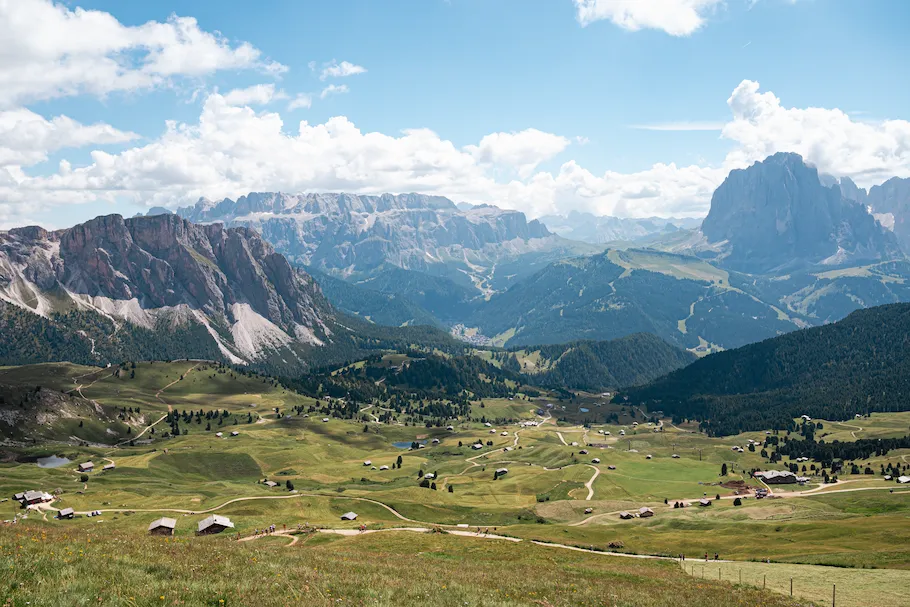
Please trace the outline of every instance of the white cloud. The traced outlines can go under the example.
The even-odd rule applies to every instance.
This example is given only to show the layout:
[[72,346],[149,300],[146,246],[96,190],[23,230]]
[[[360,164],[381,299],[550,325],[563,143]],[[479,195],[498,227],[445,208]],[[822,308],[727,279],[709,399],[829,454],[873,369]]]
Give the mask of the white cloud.
[[368,70],[362,66],[353,64],[347,61],[343,61],[339,64],[334,60],[325,66],[321,73],[320,78],[323,81],[329,78],[335,78],[346,77],[364,73]]
[[164,23],[152,21],[138,26],[125,26],[107,12],[77,8],[72,10],[50,0],[0,0],[0,105],[13,106],[31,101],[83,94],[103,96],[117,91],[132,91],[170,85],[178,77],[198,78],[224,69],[254,69],[276,75],[286,69],[283,65],[264,59],[259,50],[245,42],[233,43],[219,34],[202,31],[194,18],[173,15]]
[[66,148],[76,148],[93,144],[97,145],[123,143],[136,139],[139,135],[121,131],[107,124],[101,123],[90,125],[84,125],[65,116],[58,116],[49,120],[25,108],[19,108],[14,110],[0,111],[0,167],[13,166],[30,166],[46,160],[49,153]]
[[[553,171],[540,170],[539,165],[573,149],[569,138],[533,129],[518,132],[489,134],[472,145],[458,146],[427,129],[411,129],[395,134],[361,131],[347,117],[334,117],[321,124],[299,123],[286,125],[278,113],[229,104],[227,96],[215,93],[205,99],[198,122],[170,123],[159,138],[114,154],[95,150],[86,166],[71,166],[63,161],[57,173],[37,176],[22,168],[32,161],[19,143],[19,155],[0,169],[0,217],[34,217],[53,206],[97,200],[131,202],[172,207],[193,202],[200,197],[235,197],[253,191],[343,191],[374,194],[418,191],[473,203],[491,203],[536,215],[573,210],[628,216],[705,215],[713,192],[729,172],[778,151],[796,151],[825,172],[853,178],[862,186],[895,175],[910,176],[910,123],[905,121],[857,122],[838,109],[786,108],[774,94],[760,91],[758,84],[747,80],[735,88],[728,102],[732,116],[720,135],[734,147],[721,165],[659,163],[631,174],[608,171],[596,174],[570,159]],[[129,136],[102,124],[57,139],[45,138],[38,151],[80,142],[105,143]]]
[[320,99],[325,99],[331,95],[344,94],[349,92],[349,89],[347,85],[337,85],[331,84],[323,89],[320,95]]
[[480,164],[504,166],[516,169],[521,177],[528,177],[539,164],[552,158],[566,149],[570,143],[567,138],[531,128],[517,133],[496,133],[484,136],[476,147],[472,145],[465,148]]
[[305,93],[300,93],[295,96],[288,105],[288,110],[292,111],[296,109],[309,109],[312,105],[312,95]]
[[839,109],[814,108],[786,108],[772,92],[760,92],[760,83],[744,80],[733,92],[727,102],[734,118],[723,127],[722,137],[736,142],[739,146],[727,157],[729,166],[742,166],[781,151],[799,153],[823,172],[841,176],[849,176],[861,186],[873,185],[893,176],[910,177],[910,122],[903,120],[891,120],[872,122],[852,119],[849,114]]
[[287,97],[282,91],[276,91],[275,84],[258,84],[242,89],[235,89],[230,91],[224,96],[225,102],[231,105],[264,105],[276,99],[283,99]]
[[631,31],[638,31],[642,29],[653,29],[662,30],[673,36],[689,36],[703,26],[707,18],[724,0],[573,0],[576,6],[578,22],[583,26],[602,20],[607,20],[624,29]]

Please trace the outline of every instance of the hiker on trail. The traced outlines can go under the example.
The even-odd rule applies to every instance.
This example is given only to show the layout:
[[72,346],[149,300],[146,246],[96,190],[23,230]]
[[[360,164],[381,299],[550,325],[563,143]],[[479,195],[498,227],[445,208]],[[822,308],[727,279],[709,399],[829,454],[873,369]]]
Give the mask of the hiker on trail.
[[707,552],[706,551],[704,558],[704,559],[706,563],[709,559],[709,556]]
[[719,560],[719,556],[718,553],[715,553],[714,558],[715,561]]

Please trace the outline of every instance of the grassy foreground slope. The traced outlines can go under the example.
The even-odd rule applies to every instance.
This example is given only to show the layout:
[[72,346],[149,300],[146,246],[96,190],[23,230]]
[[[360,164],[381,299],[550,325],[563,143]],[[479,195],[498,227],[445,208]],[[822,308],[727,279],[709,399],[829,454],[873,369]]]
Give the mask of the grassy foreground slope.
[[56,525],[0,526],[0,597],[7,605],[58,606],[64,596],[68,605],[144,606],[149,605],[255,605],[262,607],[297,604],[311,605],[480,606],[540,605],[544,606],[599,605],[655,607],[690,606],[721,607],[763,605],[771,607],[807,604],[768,592],[692,578],[673,561],[649,561],[583,553],[499,540],[481,540],[436,534],[380,533],[337,539],[321,534],[306,536],[290,547],[288,537],[240,544],[226,537],[175,539],[92,530],[67,530]]

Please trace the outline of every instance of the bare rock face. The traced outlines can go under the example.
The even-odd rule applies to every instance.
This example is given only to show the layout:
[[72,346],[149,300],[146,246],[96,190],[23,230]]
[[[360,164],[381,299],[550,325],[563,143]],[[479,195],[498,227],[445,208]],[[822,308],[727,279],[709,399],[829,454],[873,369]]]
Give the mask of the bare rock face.
[[902,258],[902,254],[892,233],[879,224],[863,205],[843,197],[840,187],[825,187],[821,182],[816,169],[806,165],[799,155],[779,153],[744,170],[734,170],[714,193],[709,214],[704,220],[701,230],[709,243],[721,249],[720,261],[725,267],[749,273],[767,273],[818,264],[831,265]]
[[905,252],[910,251],[910,178],[899,178],[895,177],[878,186],[873,186],[869,191],[867,199],[869,205],[877,215],[886,215],[894,232]]
[[235,200],[225,199],[217,203],[202,199],[195,206],[178,209],[178,214],[195,222],[222,222],[226,225],[253,228],[291,260],[329,272],[337,270],[367,272],[387,264],[407,269],[422,270],[449,257],[464,257],[463,250],[480,263],[512,252],[516,245],[508,243],[556,239],[543,224],[535,220],[527,221],[523,213],[480,204],[463,210],[447,198],[416,194],[365,196],[346,194],[314,194],[252,193]]
[[[274,350],[302,340],[308,345],[324,344],[331,337],[328,325],[334,314],[310,275],[295,268],[256,233],[246,228],[226,229],[220,224],[196,225],[174,214],[126,219],[118,215],[103,216],[54,234],[37,227],[14,229],[0,235],[0,298],[48,317],[58,310],[54,305],[93,309],[119,320],[142,324],[150,329],[165,316],[177,324],[189,320],[205,324],[227,358],[235,362],[253,361],[267,349]],[[40,305],[30,305],[29,300],[38,301]]]

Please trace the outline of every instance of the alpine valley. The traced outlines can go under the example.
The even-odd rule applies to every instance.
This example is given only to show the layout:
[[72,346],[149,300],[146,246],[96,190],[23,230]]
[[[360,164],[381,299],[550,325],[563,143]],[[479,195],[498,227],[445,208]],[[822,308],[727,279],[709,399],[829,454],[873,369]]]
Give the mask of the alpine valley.
[[708,216],[693,228],[694,220],[623,220],[576,213],[528,221],[522,213],[416,194],[379,196],[261,193],[178,209],[177,214],[198,224],[216,223],[255,230],[294,265],[309,270],[329,301],[339,310],[381,325],[434,325],[474,344],[512,347],[580,340],[607,340],[639,332],[653,333],[669,343],[700,354],[735,347],[798,329],[837,321],[856,309],[910,300],[910,269],[904,251],[910,180],[892,179],[866,193],[850,181],[820,174],[795,154],[777,154],[744,170],[733,170],[714,194]]

